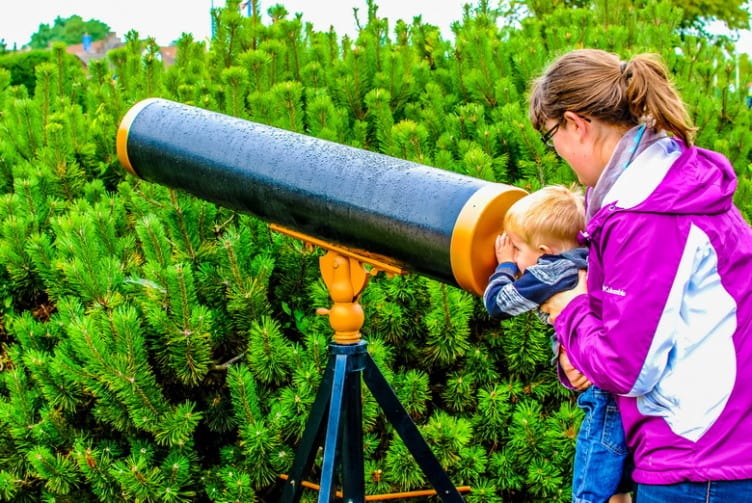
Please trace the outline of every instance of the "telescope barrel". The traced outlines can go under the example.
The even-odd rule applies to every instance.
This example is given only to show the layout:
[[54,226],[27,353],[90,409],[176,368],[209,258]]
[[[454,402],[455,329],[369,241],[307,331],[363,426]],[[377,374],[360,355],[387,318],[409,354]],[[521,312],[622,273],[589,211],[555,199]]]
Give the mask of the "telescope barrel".
[[504,213],[513,202],[526,194],[524,190],[304,135],[159,98],[150,98],[135,104],[124,116],[117,134],[117,149],[120,162],[132,174],[142,179],[186,192],[224,207],[249,214],[308,236],[347,248],[389,258],[404,268],[481,295],[496,264],[493,242],[500,230]]

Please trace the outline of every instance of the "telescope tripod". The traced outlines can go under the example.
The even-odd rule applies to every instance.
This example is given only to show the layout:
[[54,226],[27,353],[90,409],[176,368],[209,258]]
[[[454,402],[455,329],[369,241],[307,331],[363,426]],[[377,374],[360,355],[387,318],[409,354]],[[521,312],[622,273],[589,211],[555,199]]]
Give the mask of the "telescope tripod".
[[320,260],[321,271],[333,302],[332,308],[319,310],[319,314],[327,314],[335,334],[329,346],[329,359],[289,475],[282,491],[280,503],[296,503],[300,501],[304,477],[311,469],[319,444],[324,446],[318,503],[335,502],[335,472],[339,464],[342,483],[342,498],[345,503],[362,503],[366,501],[364,476],[361,383],[361,377],[374,397],[435,490],[435,494],[445,503],[464,503],[463,499],[434,455],[407,412],[367,351],[367,343],[359,338],[365,315],[357,299],[368,281],[368,273],[360,260],[331,249]]

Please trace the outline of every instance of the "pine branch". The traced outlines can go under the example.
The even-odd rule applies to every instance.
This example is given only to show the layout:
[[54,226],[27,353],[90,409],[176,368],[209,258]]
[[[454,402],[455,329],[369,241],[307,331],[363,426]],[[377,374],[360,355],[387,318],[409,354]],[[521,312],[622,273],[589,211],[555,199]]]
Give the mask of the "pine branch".
[[31,450],[26,457],[37,476],[44,481],[44,486],[50,493],[61,496],[69,494],[73,489],[79,480],[74,464],[70,459],[59,454],[54,454],[47,448],[40,446]]
[[211,370],[218,371],[222,371],[226,370],[236,363],[246,358],[246,354],[242,353],[231,358],[224,363],[215,365]]
[[250,341],[248,355],[248,364],[256,379],[262,384],[279,386],[288,380],[291,367],[291,345],[283,336],[279,323],[266,315],[257,320],[253,321],[249,331]]
[[444,367],[453,363],[459,358],[465,355],[470,348],[468,323],[473,310],[473,300],[466,292],[443,284],[436,283],[429,285],[430,303],[429,310],[425,316],[424,322],[428,332],[425,351],[427,361]]

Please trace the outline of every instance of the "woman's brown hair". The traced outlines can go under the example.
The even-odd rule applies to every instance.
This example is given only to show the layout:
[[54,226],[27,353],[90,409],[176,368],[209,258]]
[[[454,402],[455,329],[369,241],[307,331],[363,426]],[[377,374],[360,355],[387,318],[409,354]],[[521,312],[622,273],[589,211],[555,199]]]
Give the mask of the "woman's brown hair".
[[631,128],[641,123],[646,123],[657,129],[672,133],[688,145],[693,144],[695,128],[684,104],[669,77],[668,70],[658,55],[648,53],[636,55],[628,61],[623,61],[615,54],[595,49],[582,49],[572,51],[558,58],[547,68],[544,74],[533,82],[530,98],[530,120],[536,129],[542,130],[547,120],[562,120],[564,113],[569,111],[606,122]]

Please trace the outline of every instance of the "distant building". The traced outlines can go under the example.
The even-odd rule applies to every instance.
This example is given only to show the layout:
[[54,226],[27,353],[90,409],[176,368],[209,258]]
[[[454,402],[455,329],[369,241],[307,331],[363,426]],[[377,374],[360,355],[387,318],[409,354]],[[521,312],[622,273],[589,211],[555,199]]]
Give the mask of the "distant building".
[[162,58],[162,60],[165,66],[170,66],[174,64],[176,58],[177,48],[176,46],[169,46],[167,47],[160,47],[160,51]]
[[[120,47],[124,45],[120,39],[115,33],[111,32],[102,40],[92,41],[90,34],[84,34],[81,44],[70,45],[66,47],[66,52],[76,56],[82,61],[85,66],[88,66],[89,61],[103,59],[110,50]],[[173,46],[168,47],[160,47],[160,54],[162,62],[166,66],[171,66],[175,60],[177,47]]]
[[89,61],[101,59],[106,57],[107,52],[115,48],[121,47],[123,45],[122,41],[118,38],[114,32],[110,32],[103,40],[92,41],[91,37],[88,33],[83,35],[81,44],[70,45],[66,47],[66,52],[74,55],[81,59],[84,65],[88,66]]

